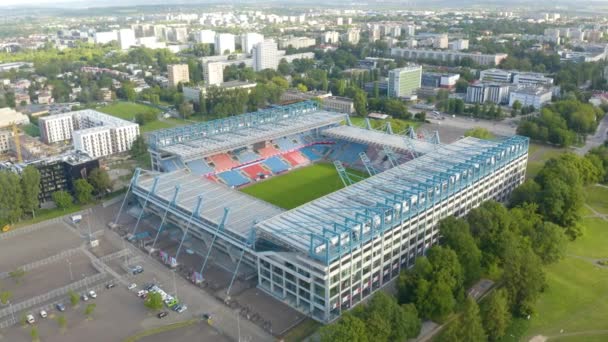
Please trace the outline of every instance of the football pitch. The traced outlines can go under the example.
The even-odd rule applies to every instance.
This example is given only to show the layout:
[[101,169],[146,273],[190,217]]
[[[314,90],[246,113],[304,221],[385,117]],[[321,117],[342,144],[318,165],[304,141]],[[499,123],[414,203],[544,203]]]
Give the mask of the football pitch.
[[[343,188],[342,182],[335,168],[332,164],[321,163],[297,169],[286,174],[280,175],[244,188],[240,191],[285,209],[291,209],[337,190]],[[348,169],[349,173],[365,177],[365,174],[356,170]]]

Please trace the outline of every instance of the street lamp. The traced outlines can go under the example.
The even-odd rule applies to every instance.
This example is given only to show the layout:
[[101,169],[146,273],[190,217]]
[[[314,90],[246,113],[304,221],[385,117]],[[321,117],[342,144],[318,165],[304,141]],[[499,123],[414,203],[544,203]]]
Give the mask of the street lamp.
[[240,316],[238,311],[235,311],[235,312],[237,319],[237,324],[238,338],[238,342],[241,342],[241,338],[240,321]]
[[74,280],[72,271],[71,264],[72,264],[70,260],[67,260],[68,266],[69,267],[70,279],[72,281]]
[[84,273],[82,274],[85,285],[85,287],[88,294],[88,284],[87,279],[85,274]]

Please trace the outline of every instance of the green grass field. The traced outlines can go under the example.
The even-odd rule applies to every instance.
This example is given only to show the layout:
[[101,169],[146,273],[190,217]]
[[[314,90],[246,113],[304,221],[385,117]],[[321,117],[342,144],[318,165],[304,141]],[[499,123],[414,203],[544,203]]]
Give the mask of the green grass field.
[[[130,121],[134,120],[136,114],[141,113],[151,113],[155,115],[159,115],[161,111],[156,108],[142,104],[131,102],[124,102],[115,102],[109,105],[97,108],[101,112],[123,119]],[[143,132],[147,132],[176,126],[176,124],[171,122],[164,122],[157,120],[147,123],[139,128]]]
[[[583,235],[575,241],[568,244],[566,256],[563,260],[547,267],[546,271],[548,287],[541,296],[536,306],[536,312],[529,321],[519,322],[528,328],[521,329],[526,341],[530,338],[537,335],[549,336],[549,340],[564,341],[608,341],[608,273],[608,268],[595,265],[595,259],[608,259],[608,221],[601,218],[586,218],[580,223],[583,227]],[[608,189],[595,186],[590,186],[585,193],[591,194],[587,199],[587,204],[595,208],[606,208],[606,199],[608,199]],[[581,335],[568,336],[573,332]],[[603,334],[596,330],[606,330]],[[564,332],[560,333],[563,328]]]
[[561,154],[566,152],[566,150],[549,146],[536,144],[532,143],[529,148],[529,158],[527,168],[527,178],[534,178],[542,168],[545,162],[550,159],[558,156]]
[[[325,164],[323,163],[297,169],[289,173],[271,178],[267,180],[242,189],[241,191],[250,195],[268,202],[285,209],[291,209],[315,199],[340,189],[344,187],[337,172],[332,164]],[[363,174],[355,170],[348,170],[348,172],[363,176]]]

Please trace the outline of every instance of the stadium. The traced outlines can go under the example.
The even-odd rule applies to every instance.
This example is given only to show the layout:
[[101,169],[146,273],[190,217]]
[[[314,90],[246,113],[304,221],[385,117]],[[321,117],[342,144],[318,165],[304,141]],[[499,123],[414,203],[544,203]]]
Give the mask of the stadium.
[[156,248],[162,231],[174,229],[173,239],[180,244],[175,252],[161,251],[164,260],[174,267],[184,256],[182,244],[194,241],[201,246],[202,265],[192,276],[199,280],[205,278],[212,254],[222,253],[235,264],[230,287],[240,267],[254,270],[258,288],[319,322],[330,322],[386,284],[438,240],[438,220],[450,215],[461,216],[488,199],[505,200],[512,190],[524,181],[528,150],[528,138],[516,136],[490,141],[467,137],[448,144],[441,143],[437,134],[392,131],[389,124],[382,130],[353,126],[347,115],[320,110],[315,102],[302,102],[218,120],[152,132],[147,137],[153,170],[137,170],[129,186],[128,197],[136,199],[138,210],[137,224],[144,215],[157,218],[156,234],[150,238],[151,248]]

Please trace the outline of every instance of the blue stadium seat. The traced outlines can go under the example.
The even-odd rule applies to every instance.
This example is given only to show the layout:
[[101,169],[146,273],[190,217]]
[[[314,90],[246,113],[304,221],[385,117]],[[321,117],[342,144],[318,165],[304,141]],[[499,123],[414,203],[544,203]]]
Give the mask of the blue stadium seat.
[[324,154],[324,149],[319,149],[314,146],[309,146],[300,150],[300,152],[306,156],[307,158],[313,162],[320,160]]
[[344,163],[351,165],[357,163],[360,159],[359,154],[367,150],[368,146],[363,144],[351,142],[338,141],[334,146],[333,144],[333,150],[331,154],[331,159],[335,160],[339,160]]
[[246,184],[250,182],[250,179],[246,178],[240,171],[232,170],[228,171],[226,171],[219,174],[217,175],[226,182],[229,186],[233,187],[237,187]]
[[275,143],[279,146],[280,150],[285,151],[293,150],[294,149],[302,145],[300,138],[302,138],[298,135],[295,136],[285,137],[275,140]]
[[254,152],[250,150],[244,149],[236,154],[238,160],[242,163],[248,163],[257,160],[261,158],[259,155]]
[[268,159],[263,163],[274,173],[277,174],[288,170],[289,166],[283,161],[278,157],[272,157]]
[[177,170],[177,167],[174,162],[173,159],[166,159],[168,160],[163,160],[161,163],[164,171],[167,172],[169,172]]
[[188,162],[186,164],[193,173],[197,175],[204,175],[206,174],[214,171],[214,169],[209,166],[204,160],[200,159]]

